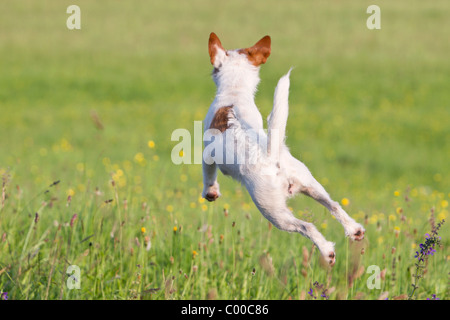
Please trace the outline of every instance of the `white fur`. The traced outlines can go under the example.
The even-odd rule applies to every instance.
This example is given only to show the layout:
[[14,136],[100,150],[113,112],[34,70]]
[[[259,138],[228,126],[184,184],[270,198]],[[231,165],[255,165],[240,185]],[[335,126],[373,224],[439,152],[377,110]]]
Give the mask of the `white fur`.
[[[203,196],[210,201],[216,200],[220,195],[219,185],[217,181],[217,167],[225,174],[233,177],[244,185],[261,213],[277,228],[290,232],[297,232],[310,239],[316,245],[327,262],[331,265],[335,263],[334,243],[327,241],[314,225],[297,219],[286,206],[287,199],[299,193],[303,193],[313,198],[325,206],[344,227],[345,234],[355,240],[361,240],[364,235],[364,228],[350,217],[337,202],[333,201],[325,190],[316,180],[305,165],[291,155],[284,142],[288,112],[289,78],[291,70],[279,80],[274,96],[274,107],[268,119],[268,136],[263,132],[263,119],[254,101],[254,97],[259,81],[259,68],[250,63],[245,54],[240,54],[237,50],[225,51],[217,47],[214,65],[213,79],[217,86],[217,92],[204,121],[205,130],[209,129],[215,114],[221,107],[234,106],[228,116],[228,129],[221,134],[224,142],[223,152],[229,159],[234,159],[233,163],[217,163],[208,164],[203,160],[203,179],[204,185]],[[237,163],[237,157],[245,152],[248,156],[246,163]],[[258,139],[248,133],[249,129],[259,133]],[[236,148],[240,144],[242,149]],[[205,141],[205,147],[209,144]]]

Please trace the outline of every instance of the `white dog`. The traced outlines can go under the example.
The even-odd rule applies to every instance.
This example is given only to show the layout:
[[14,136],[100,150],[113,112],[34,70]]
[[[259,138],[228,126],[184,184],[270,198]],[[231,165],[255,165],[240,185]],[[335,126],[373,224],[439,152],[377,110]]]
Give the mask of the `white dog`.
[[[212,75],[218,90],[204,121],[205,129],[216,143],[215,155],[204,153],[203,160],[203,180],[204,184],[203,197],[210,201],[214,201],[220,196],[219,185],[217,181],[217,167],[225,174],[241,182],[247,189],[254,202],[262,214],[277,228],[290,232],[297,232],[308,238],[316,245],[327,262],[333,267],[335,260],[334,243],[327,241],[314,225],[297,219],[286,206],[287,199],[299,193],[308,195],[326,207],[337,220],[343,225],[346,236],[358,241],[364,238],[364,228],[350,217],[337,202],[333,201],[323,187],[316,180],[305,165],[291,155],[284,142],[288,110],[289,79],[290,71],[280,79],[275,90],[273,110],[268,118],[268,129],[267,136],[263,129],[263,119],[254,101],[254,97],[259,81],[259,66],[265,63],[271,52],[271,40],[269,36],[264,37],[250,48],[231,50],[225,50],[216,34],[211,33],[209,40],[209,55],[214,69]],[[210,142],[205,141],[205,150],[212,150],[212,138]],[[219,155],[225,154],[226,161],[221,161]]]

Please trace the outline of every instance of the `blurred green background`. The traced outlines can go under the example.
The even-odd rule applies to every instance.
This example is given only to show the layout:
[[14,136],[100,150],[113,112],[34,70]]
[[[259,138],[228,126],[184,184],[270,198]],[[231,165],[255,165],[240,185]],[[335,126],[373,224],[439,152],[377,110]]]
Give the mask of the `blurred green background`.
[[[428,205],[410,214],[425,230],[430,207],[436,206],[441,218],[448,217],[450,138],[450,4],[447,0],[424,1],[264,1],[117,1],[2,0],[0,6],[0,174],[7,176],[9,197],[17,185],[24,193],[25,203],[55,180],[59,180],[59,200],[72,194],[79,208],[84,208],[93,189],[109,190],[111,177],[119,183],[119,197],[128,199],[137,209],[143,201],[150,203],[152,215],[170,230],[177,220],[199,225],[200,219],[194,209],[201,192],[201,165],[172,165],[169,154],[176,143],[171,141],[171,132],[179,127],[193,131],[194,121],[203,120],[215,92],[207,48],[209,33],[215,31],[226,49],[249,47],[266,34],[272,36],[272,55],[260,71],[261,82],[255,99],[264,119],[271,112],[274,89],[279,78],[292,66],[287,142],[292,153],[303,161],[336,201],[347,197],[351,202],[350,213],[362,212],[357,219],[362,220],[367,213],[395,211],[393,192],[422,194],[429,197]],[[245,201],[244,212],[251,211],[253,217],[260,217],[242,187],[219,175],[223,198],[218,200],[218,206],[228,203],[237,208]],[[81,30],[68,30],[66,9],[71,3],[81,7]],[[381,30],[368,30],[366,9],[372,3],[381,7]],[[308,208],[320,218],[327,216],[321,207],[308,199],[300,197],[290,203],[296,212]],[[0,231],[10,233],[17,227],[17,235],[23,235],[20,217],[2,224]],[[337,226],[333,241],[344,233]],[[242,218],[239,211],[235,209],[236,219]],[[33,214],[32,201],[27,214]],[[111,192],[103,197],[115,198]]]
[[[379,1],[382,11],[382,30],[368,30],[366,25],[368,1],[275,1],[271,2],[157,1],[75,1],[81,7],[82,29],[70,31],[66,27],[68,1],[7,1],[1,3],[0,36],[0,133],[3,138],[0,147],[1,168],[11,168],[21,185],[30,182],[30,166],[38,166],[41,176],[51,180],[65,174],[59,170],[73,165],[72,161],[84,161],[93,166],[100,154],[119,160],[129,159],[151,139],[157,143],[162,161],[167,162],[174,143],[170,141],[170,134],[176,128],[193,129],[193,120],[202,120],[214,95],[214,86],[209,75],[211,70],[206,45],[211,30],[219,35],[224,46],[229,49],[249,46],[267,33],[273,38],[272,55],[261,71],[261,82],[256,99],[264,118],[270,113],[274,87],[279,77],[293,66],[287,141],[293,153],[304,161],[319,178],[325,177],[332,182],[330,186],[339,195],[359,193],[362,207],[388,183],[402,188],[408,185],[422,185],[449,192],[450,128],[449,124],[450,86],[450,22],[446,19],[449,5],[444,1],[423,2]],[[75,152],[65,159],[48,152],[46,157],[39,157],[39,150],[58,144],[61,139],[68,139]],[[105,128],[100,137],[91,119],[92,110],[97,113]]]

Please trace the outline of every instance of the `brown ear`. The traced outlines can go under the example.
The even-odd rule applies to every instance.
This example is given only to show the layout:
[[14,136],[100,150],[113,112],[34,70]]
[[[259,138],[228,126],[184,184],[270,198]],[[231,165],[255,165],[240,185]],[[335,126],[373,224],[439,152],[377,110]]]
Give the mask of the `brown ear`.
[[218,49],[225,51],[217,35],[213,32],[210,35],[209,39],[208,48],[209,53],[212,66],[214,64]]
[[249,48],[239,50],[240,53],[244,53],[247,55],[248,59],[253,65],[258,66],[265,63],[270,55],[271,51],[271,40],[270,36],[265,36],[260,40],[253,46]]

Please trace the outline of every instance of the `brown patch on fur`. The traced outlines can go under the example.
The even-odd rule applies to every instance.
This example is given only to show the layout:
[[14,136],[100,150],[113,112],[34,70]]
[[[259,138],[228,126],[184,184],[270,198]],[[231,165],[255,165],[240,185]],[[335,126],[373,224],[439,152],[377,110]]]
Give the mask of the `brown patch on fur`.
[[216,57],[217,48],[219,48],[225,51],[217,35],[213,32],[210,35],[208,46],[209,55],[210,55],[211,64],[214,65],[215,55]]
[[228,117],[230,110],[234,107],[232,106],[227,106],[219,109],[216,112],[210,126],[210,129],[217,129],[221,132],[224,132],[227,128],[228,130]]
[[270,36],[266,36],[259,40],[253,47],[237,50],[241,54],[246,54],[248,59],[254,66],[258,66],[265,63],[271,52],[271,40]]

